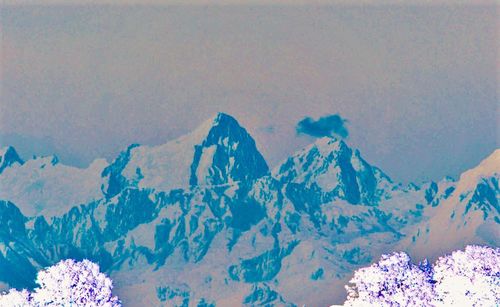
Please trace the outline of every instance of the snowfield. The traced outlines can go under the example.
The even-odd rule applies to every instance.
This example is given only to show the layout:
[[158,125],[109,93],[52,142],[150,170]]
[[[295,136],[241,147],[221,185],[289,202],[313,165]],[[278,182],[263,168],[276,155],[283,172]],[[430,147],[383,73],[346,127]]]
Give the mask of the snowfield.
[[2,225],[0,236],[0,286],[33,289],[37,272],[64,259],[90,259],[115,282],[113,291],[125,306],[252,306],[265,305],[288,306],[326,306],[344,303],[346,295],[344,287],[357,269],[373,264],[381,255],[397,251],[404,252],[417,262],[427,257],[432,261],[443,255],[463,248],[468,244],[500,246],[500,214],[499,195],[500,149],[494,152],[476,167],[466,172],[457,180],[446,178],[438,182],[404,185],[395,183],[381,170],[367,161],[344,141],[336,138],[322,138],[294,154],[270,170],[254,140],[236,120],[227,114],[219,113],[204,123],[192,133],[159,146],[130,145],[113,161],[97,160],[84,170],[60,164],[53,156],[22,161],[13,148],[2,149],[0,159],[0,214]]

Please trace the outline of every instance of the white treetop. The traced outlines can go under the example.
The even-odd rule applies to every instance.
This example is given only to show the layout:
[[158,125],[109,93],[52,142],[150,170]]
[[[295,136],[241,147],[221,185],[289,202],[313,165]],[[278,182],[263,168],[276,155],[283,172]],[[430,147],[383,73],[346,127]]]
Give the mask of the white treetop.
[[365,268],[358,269],[351,280],[351,285],[346,286],[348,294],[345,306],[447,306],[500,306],[500,249],[480,246],[467,246],[465,251],[456,251],[439,259],[433,267],[426,261],[417,266],[411,263],[410,257],[405,253],[395,253],[382,256],[379,262]]
[[39,286],[32,294],[25,290],[19,291],[13,289],[7,293],[0,296],[0,307],[15,307],[20,306],[25,307],[58,306],[118,307],[122,305],[117,297],[112,295],[112,281],[99,271],[99,266],[91,261],[85,260],[80,262],[70,259],[61,261],[55,265],[39,272],[36,281]]

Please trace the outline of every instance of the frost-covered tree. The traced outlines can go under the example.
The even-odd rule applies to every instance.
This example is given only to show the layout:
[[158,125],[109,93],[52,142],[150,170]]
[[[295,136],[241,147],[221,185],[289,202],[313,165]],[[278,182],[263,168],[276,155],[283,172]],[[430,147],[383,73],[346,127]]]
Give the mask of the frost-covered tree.
[[33,307],[35,306],[32,299],[31,293],[26,290],[19,291],[15,289],[11,289],[9,292],[0,294],[0,307]]
[[456,251],[451,254],[440,258],[435,264],[433,277],[436,283],[435,287],[437,294],[435,305],[440,306],[500,306],[500,249],[477,246],[467,246],[464,251]]
[[483,306],[500,306],[500,249],[480,246],[467,246],[465,251],[456,251],[449,255],[442,257],[432,267],[426,260],[417,266],[411,263],[410,257],[404,253],[396,253],[382,256],[380,261],[368,267],[359,269],[355,272],[350,285],[346,286],[348,294],[345,306],[466,306],[476,307]]
[[395,253],[388,255],[382,255],[380,261],[368,267],[359,269],[354,273],[354,277],[350,281],[351,285],[346,286],[348,297],[345,306],[432,306],[431,302],[435,295],[432,283],[429,282],[428,273],[420,267],[412,264],[410,257],[405,253]]
[[120,302],[117,297],[112,295],[112,281],[99,271],[99,266],[91,261],[85,260],[79,262],[69,259],[61,261],[55,265],[38,272],[36,281],[39,286],[32,294],[25,290],[19,291],[12,289],[7,293],[0,294],[0,307],[23,307],[62,306],[71,306],[76,307],[80,306],[97,307],[117,307],[121,306]]
[[61,261],[57,264],[39,272],[36,281],[39,286],[33,293],[33,298],[37,305],[42,306],[70,306],[109,307],[120,306],[118,298],[112,295],[112,281],[99,271],[98,265],[90,261],[86,260],[79,262],[70,259]]

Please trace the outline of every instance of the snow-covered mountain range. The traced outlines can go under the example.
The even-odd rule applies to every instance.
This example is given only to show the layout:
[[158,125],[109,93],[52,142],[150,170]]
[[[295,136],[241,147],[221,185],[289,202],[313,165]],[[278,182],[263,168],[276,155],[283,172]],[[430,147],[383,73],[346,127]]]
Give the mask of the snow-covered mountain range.
[[114,280],[116,292],[126,306],[318,306],[342,302],[346,295],[343,286],[356,268],[376,260],[380,254],[396,250],[406,251],[418,258],[431,257],[474,243],[500,246],[500,192],[498,184],[500,169],[500,150],[495,151],[475,168],[463,173],[457,181],[447,178],[439,182],[405,186],[393,182],[383,171],[364,160],[359,152],[340,139],[322,138],[291,156],[273,170],[269,168],[251,136],[229,115],[219,113],[188,135],[159,146],[131,145],[113,161],[96,160],[86,170],[62,165],[55,156],[23,161],[12,147],[0,151],[0,284],[13,287],[32,287],[36,270],[65,258],[90,259],[98,263]]

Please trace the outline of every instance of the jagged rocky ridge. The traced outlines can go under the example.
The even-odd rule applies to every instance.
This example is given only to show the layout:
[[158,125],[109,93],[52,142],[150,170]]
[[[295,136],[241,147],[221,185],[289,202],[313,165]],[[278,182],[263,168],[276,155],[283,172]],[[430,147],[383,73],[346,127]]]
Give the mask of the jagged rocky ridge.
[[19,156],[13,147],[10,146],[0,150],[0,174],[2,173],[4,169],[10,166],[17,164],[22,165],[24,162]]
[[500,150],[496,151],[477,168],[466,173],[457,181],[447,178],[440,182],[405,186],[393,183],[382,171],[368,163],[342,140],[324,137],[293,155],[271,171],[250,135],[231,116],[221,113],[204,123],[192,133],[163,145],[154,147],[131,145],[111,164],[99,159],[85,170],[63,166],[52,157],[22,161],[12,148],[2,155],[3,171],[0,175],[0,273],[0,281],[12,287],[32,287],[36,270],[65,258],[87,258],[99,263],[115,282],[117,292],[126,306],[224,306],[255,305],[321,306],[343,301],[345,294],[343,285],[357,267],[368,264],[382,253],[395,249],[408,251],[420,257],[431,257],[442,252],[442,247],[429,243],[441,233],[460,231],[460,235],[447,241],[450,250],[469,243],[498,245],[500,217],[498,180],[500,164]]

